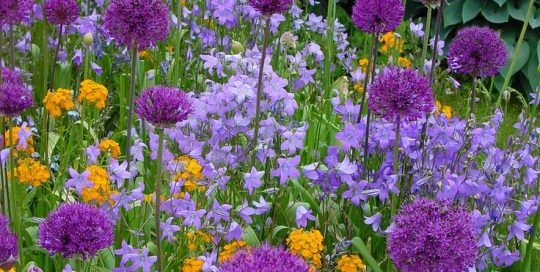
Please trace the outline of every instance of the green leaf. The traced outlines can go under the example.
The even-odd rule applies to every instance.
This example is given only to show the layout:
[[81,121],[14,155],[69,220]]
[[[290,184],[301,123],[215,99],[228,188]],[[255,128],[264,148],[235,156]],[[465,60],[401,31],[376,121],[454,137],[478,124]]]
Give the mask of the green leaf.
[[465,23],[473,19],[481,12],[483,7],[485,6],[486,0],[465,0],[462,11],[462,15],[463,23]]
[[57,133],[53,132],[49,132],[48,137],[48,157],[51,158],[53,151],[60,137]]
[[315,216],[322,214],[322,213],[318,204],[318,203],[313,197],[305,188],[301,186],[297,180],[293,180],[292,183],[294,188],[299,192],[302,197],[302,199],[308,203],[310,207],[313,211]]
[[286,226],[280,225],[281,226],[277,226],[273,229],[272,234],[272,238],[276,238],[276,236],[278,236],[280,232],[290,229],[290,228]]
[[244,231],[242,235],[242,240],[246,242],[248,245],[253,246],[260,246],[261,244],[257,236],[251,226],[248,226],[244,228]]
[[500,6],[498,7],[501,7],[508,1],[506,0],[492,0]]
[[353,248],[359,252],[365,264],[371,268],[374,272],[381,272],[384,270],[382,270],[377,262],[370,253],[367,247],[360,237],[354,237],[351,242],[353,246]]
[[296,222],[296,210],[301,206],[302,206],[307,210],[311,209],[310,208],[310,206],[308,203],[304,202],[297,202],[288,207],[286,212],[289,224],[295,224],[292,222]]
[[540,8],[537,8],[536,10],[532,12],[529,22],[529,24],[531,27],[531,28],[535,29],[539,27],[540,27]]
[[515,52],[515,47],[513,46],[510,48],[506,47],[509,49],[508,52],[511,52],[512,56],[509,56],[509,59],[506,66],[502,69],[500,73],[505,76],[507,75],[509,68],[510,65],[512,61],[512,58],[517,57],[517,60],[515,68],[512,74],[513,75],[514,74],[523,68],[527,62],[530,52],[530,47],[528,43],[527,42],[523,42],[521,46],[521,49],[518,56],[513,56],[514,50]]
[[525,21],[528,9],[528,0],[509,0],[507,4],[508,11],[511,17],[520,21]]
[[444,23],[445,27],[458,24],[462,22],[462,12],[463,8],[464,0],[458,0],[448,4],[446,8],[444,10]]
[[488,2],[484,8],[482,10],[482,14],[486,19],[487,20],[492,23],[504,23],[508,22],[509,18],[509,14],[507,9],[505,8],[501,8],[496,4],[492,2]]

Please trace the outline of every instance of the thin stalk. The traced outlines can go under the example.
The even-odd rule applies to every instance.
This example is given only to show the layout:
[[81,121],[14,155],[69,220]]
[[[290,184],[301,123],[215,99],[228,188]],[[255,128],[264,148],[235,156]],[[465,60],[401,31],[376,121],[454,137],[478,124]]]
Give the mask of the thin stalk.
[[376,53],[378,45],[378,38],[376,34],[374,34],[376,33],[372,34],[372,45],[368,58],[368,63],[366,69],[365,80],[364,78],[363,92],[362,94],[360,110],[357,122],[358,124],[361,120],[362,116],[366,99],[367,89],[369,82],[370,77],[370,73],[372,73],[371,67],[372,67],[373,62],[372,58]]
[[[400,130],[401,123],[399,117],[396,123],[396,129],[394,146],[393,155],[393,171],[394,175],[398,175],[399,167],[398,163],[399,155]],[[398,203],[395,195],[392,192],[392,197],[391,210],[390,219],[395,212],[396,212]]]
[[[422,52],[422,56],[421,60],[423,61],[426,59],[428,46],[429,41],[432,16],[432,8],[428,4],[427,9],[428,9],[427,13],[426,26],[424,34],[424,38]],[[423,63],[421,63],[420,66],[420,72],[423,73],[425,72]]]
[[257,148],[258,142],[259,131],[261,115],[261,111],[260,106],[263,94],[262,92],[263,88],[263,82],[264,66],[266,59],[266,53],[268,46],[269,42],[270,30],[270,17],[267,16],[266,21],[265,31],[264,32],[262,54],[260,64],[258,79],[257,89],[256,108],[256,112],[254,128],[254,133],[252,143],[252,147],[254,150]]
[[505,77],[505,80],[501,89],[499,96],[497,100],[496,107],[499,108],[501,104],[502,100],[502,96],[504,92],[508,87],[512,76],[516,67],[519,54],[520,54],[521,48],[524,38],[530,19],[534,6],[535,0],[530,0],[526,17],[523,23],[522,29],[519,38],[512,56],[512,61],[510,65],[509,69]]
[[10,59],[9,66],[12,70],[13,69],[15,68],[15,51],[14,32],[13,25],[10,25],[9,32],[9,55]]
[[3,31],[1,29],[1,24],[0,27],[0,86],[3,82],[2,64],[3,54],[3,36]]
[[59,31],[58,36],[57,43],[53,60],[52,65],[52,69],[50,83],[49,81],[50,90],[54,90],[55,73],[56,69],[56,63],[58,58],[58,54],[61,46],[61,41],[63,29],[63,25],[61,23],[59,26]]
[[474,114],[475,105],[476,95],[477,83],[477,79],[475,76],[473,79],[473,84],[471,92],[470,102],[470,106],[469,119],[471,119]]
[[[525,256],[522,263],[522,267],[521,271],[526,272],[531,272],[532,255],[533,251],[533,245],[535,244],[538,233],[538,229],[540,226],[540,208],[538,208],[535,215],[534,220],[532,231],[527,245],[526,247],[526,251]],[[538,192],[540,189],[540,180],[537,180],[537,182],[536,187],[534,192]]]
[[131,46],[131,64],[130,85],[129,104],[128,113],[127,128],[126,149],[125,147],[126,156],[125,161],[127,161],[127,171],[131,170],[130,169],[131,153],[130,149],[131,149],[132,134],[133,120],[134,104],[135,96],[135,90],[137,67],[137,57],[138,49],[135,44],[135,40],[133,40]]
[[[368,159],[369,139],[369,135],[371,116],[371,112],[368,107],[366,119],[366,130],[365,137],[364,141],[363,168],[362,178],[365,179],[367,178],[367,169]],[[372,64],[373,69],[371,75],[371,81],[374,81],[375,76],[376,72],[376,66],[378,54],[378,39],[379,41],[378,34],[375,37],[374,48],[375,48],[373,56],[373,66]],[[364,92],[365,93],[367,92],[367,88]],[[367,81],[367,76],[366,79]]]
[[155,196],[155,204],[156,208],[155,213],[156,240],[157,254],[157,268],[158,272],[163,272],[162,263],[161,240],[161,203],[160,203],[162,176],[162,168],[163,146],[163,140],[164,136],[163,129],[159,129],[159,135],[158,150],[156,162],[156,173]]

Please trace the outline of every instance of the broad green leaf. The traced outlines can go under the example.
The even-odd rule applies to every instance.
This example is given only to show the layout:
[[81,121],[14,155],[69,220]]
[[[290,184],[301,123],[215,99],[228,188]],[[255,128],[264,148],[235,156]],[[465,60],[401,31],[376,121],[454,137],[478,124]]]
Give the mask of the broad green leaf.
[[276,238],[277,234],[278,236],[280,232],[285,231],[289,229],[290,229],[290,228],[286,226],[280,225],[281,226],[277,226],[273,229],[272,234],[272,238]]
[[532,12],[529,22],[529,24],[531,27],[531,28],[535,29],[539,27],[540,27],[540,8],[537,8],[536,10]]
[[48,137],[48,157],[51,158],[52,154],[57,143],[60,137],[57,133],[53,132],[49,132]]
[[511,17],[520,21],[525,21],[528,9],[528,0],[509,0],[507,4],[508,11]]
[[313,211],[315,216],[322,214],[322,213],[319,206],[318,207],[318,203],[313,197],[306,189],[301,186],[297,180],[296,180],[291,181],[291,182],[296,190],[301,194],[302,200],[306,201],[310,206]]
[[492,2],[488,2],[484,8],[482,10],[482,14],[486,19],[487,20],[492,23],[504,23],[508,22],[509,18],[509,14],[507,9],[505,8],[501,8],[496,4]]
[[492,0],[500,6],[498,7],[501,7],[508,1],[506,0]]
[[527,62],[528,58],[529,58],[530,48],[529,43],[525,42],[521,44],[521,49],[518,56],[513,56],[513,53],[515,49],[515,47],[513,47],[509,48],[508,53],[509,51],[512,55],[510,56],[506,66],[500,71],[501,75],[506,76],[508,72],[510,64],[511,64],[512,60],[512,58],[517,57],[517,60],[515,68],[512,74],[513,75],[514,74],[523,68]]
[[462,15],[463,23],[465,23],[473,19],[481,12],[483,7],[485,6],[486,0],[465,0],[462,11]]
[[354,237],[351,242],[353,246],[354,249],[360,253],[365,264],[370,267],[372,271],[376,272],[380,272],[384,271],[382,270],[377,262],[370,253],[367,247],[360,237]]
[[449,26],[458,24],[462,22],[462,13],[464,0],[458,0],[448,4],[446,8],[444,10],[444,26],[447,27]]
[[244,231],[242,235],[242,240],[246,242],[248,245],[253,246],[260,246],[261,244],[261,243],[258,238],[251,226],[248,226],[244,228]]

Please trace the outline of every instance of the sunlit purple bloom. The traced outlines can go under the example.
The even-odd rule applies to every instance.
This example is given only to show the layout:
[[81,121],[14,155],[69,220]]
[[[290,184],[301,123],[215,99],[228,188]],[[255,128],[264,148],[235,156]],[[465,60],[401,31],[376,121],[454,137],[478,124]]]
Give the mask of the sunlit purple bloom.
[[27,131],[28,123],[24,122],[21,126],[21,129],[18,131],[17,136],[19,138],[17,144],[17,148],[22,150],[23,149],[27,149],[28,145],[28,139],[32,136],[32,132],[31,129],[28,129]]
[[243,232],[243,230],[242,228],[237,222],[233,221],[230,225],[225,238],[227,241],[240,240]]
[[271,175],[275,177],[280,177],[280,184],[283,185],[291,178],[294,179],[299,177],[300,175],[299,171],[298,171],[297,167],[300,161],[300,156],[296,156],[288,159],[286,158],[281,158],[277,159],[279,166],[277,169],[273,170],[272,171]]
[[342,145],[343,151],[348,152],[350,149],[352,147],[357,149],[360,148],[360,143],[362,138],[362,134],[360,130],[357,125],[354,125],[350,123],[346,123],[344,129],[340,132],[336,134],[335,138],[340,141]]
[[311,210],[307,210],[304,206],[301,205],[296,208],[296,225],[298,228],[305,227],[307,226],[308,220],[311,221],[315,221],[316,219],[317,218],[313,215]]
[[250,173],[245,173],[244,176],[244,188],[248,190],[248,192],[250,195],[252,194],[254,189],[259,188],[262,184],[260,180],[264,175],[264,171],[259,171],[254,167],[253,166]]
[[178,226],[172,223],[173,217],[169,217],[166,221],[161,223],[162,231],[162,239],[167,238],[167,239],[169,243],[173,243],[173,241],[174,233],[180,231],[181,228]]
[[419,38],[422,38],[424,36],[423,23],[415,24],[411,20],[410,24],[410,28],[413,35]]
[[201,218],[206,214],[206,210],[203,209],[197,210],[193,207],[193,209],[179,211],[178,214],[179,215],[183,217],[184,217],[183,224],[185,226],[189,226],[193,225],[196,229],[200,229],[201,225]]
[[251,224],[253,221],[251,217],[252,215],[256,214],[256,210],[251,207],[248,206],[247,200],[244,200],[244,203],[238,208],[237,212],[238,214],[247,224]]
[[376,232],[380,230],[380,224],[382,219],[382,215],[379,213],[377,213],[369,217],[365,216],[364,217],[364,223],[368,225],[371,225],[373,230],[374,231]]
[[350,199],[353,204],[357,206],[360,205],[360,201],[366,201],[368,197],[367,195],[363,194],[363,189],[364,191],[367,185],[367,181],[363,180],[362,180],[358,182],[351,180],[347,180],[346,182],[348,186],[348,190],[344,192],[343,191],[342,197],[345,199]]
[[95,145],[91,145],[85,149],[85,154],[87,155],[88,159],[88,164],[93,164],[97,163],[97,159],[100,154],[101,154],[101,150]]
[[401,23],[404,15],[404,7],[400,0],[357,0],[355,5],[353,7],[352,16],[352,20],[358,28],[365,32],[372,33],[384,33],[392,31]]
[[72,168],[70,168],[69,171],[71,178],[66,181],[65,186],[68,188],[75,188],[78,194],[82,194],[83,189],[92,187],[94,184],[88,180],[91,173],[89,170],[87,170],[80,174],[75,170]]
[[255,211],[254,214],[261,215],[267,213],[270,209],[271,208],[269,203],[267,203],[263,196],[260,196],[259,198],[259,202],[255,201],[253,201],[253,206],[255,207]]
[[117,160],[111,159],[110,164],[108,168],[108,172],[111,181],[116,182],[116,183],[118,187],[122,187],[125,179],[128,179],[132,177],[130,172],[127,171],[127,161],[125,161],[120,164]]
[[213,205],[211,210],[208,212],[207,217],[208,220],[213,219],[214,223],[218,224],[221,220],[228,221],[230,221],[230,210],[232,209],[232,205],[226,204],[221,205],[215,198],[213,204]]
[[186,120],[189,115],[193,112],[192,104],[182,90],[176,88],[161,86],[156,86],[144,90],[135,101],[136,107],[136,113],[142,118],[156,126],[166,127],[171,126],[179,122]]

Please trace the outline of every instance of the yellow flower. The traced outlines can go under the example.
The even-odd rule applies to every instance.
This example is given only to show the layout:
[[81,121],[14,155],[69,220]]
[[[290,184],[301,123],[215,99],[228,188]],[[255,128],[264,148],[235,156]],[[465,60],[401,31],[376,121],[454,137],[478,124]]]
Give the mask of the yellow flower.
[[14,268],[9,269],[11,270],[6,270],[0,269],[0,272],[16,272],[16,269]]
[[436,106],[436,110],[435,115],[439,115],[440,113],[444,113],[444,114],[448,119],[452,119],[453,115],[452,112],[452,108],[449,106],[444,106],[438,101],[435,102]]
[[365,74],[368,64],[369,64],[369,60],[367,58],[363,58],[359,60],[359,67],[361,67],[363,73],[364,72]]
[[174,47],[172,45],[168,45],[167,47],[167,51],[170,53],[174,52]]
[[106,170],[101,167],[97,165],[90,165],[85,169],[91,172],[88,180],[94,184],[93,187],[88,188],[84,188],[82,192],[83,200],[86,202],[96,201],[97,203],[101,204],[106,201],[111,201],[110,197],[116,193],[110,189],[110,185],[109,176]]
[[43,101],[45,107],[50,114],[55,118],[61,117],[62,110],[66,110],[66,111],[74,109],[74,104],[71,90],[63,89],[61,88],[54,92],[49,91]]
[[346,254],[341,256],[337,263],[337,267],[338,271],[343,272],[360,272],[365,271],[366,267],[358,255],[348,255]]
[[182,268],[182,272],[198,272],[202,271],[202,268],[204,264],[204,261],[196,259],[197,258],[189,258],[184,261],[184,264]]
[[99,149],[103,152],[110,152],[112,158],[117,159],[119,159],[118,158],[120,154],[120,147],[118,143],[118,142],[108,139],[104,139],[106,140],[102,140],[99,144]]
[[404,68],[409,68],[411,64],[410,60],[408,58],[404,57],[399,57],[398,60],[399,67],[400,66]]
[[305,259],[311,262],[316,268],[320,268],[322,263],[321,260],[321,253],[324,249],[323,242],[323,237],[319,230],[304,231],[303,229],[298,229],[293,231],[292,231],[287,239],[287,244],[292,253],[302,256]]
[[354,90],[361,94],[364,92],[364,88],[362,84],[358,83],[355,83],[354,86]]
[[177,181],[184,181],[184,188],[189,192],[196,191],[197,189],[201,191],[205,191],[205,186],[201,186],[197,181],[203,179],[204,177],[202,174],[202,167],[196,159],[191,158],[188,156],[182,156],[175,159],[175,161],[179,166],[179,171],[175,174],[173,179]]
[[219,260],[219,263],[222,263],[232,258],[237,251],[239,249],[244,248],[248,245],[243,241],[236,241],[231,243],[224,246],[222,251],[220,252],[218,260]]
[[[18,127],[13,127],[9,131],[9,129],[5,132],[4,137],[6,144],[7,147],[13,146],[17,146],[16,150],[21,151],[25,151],[29,154],[33,153],[34,151],[33,144],[33,140],[32,136],[28,137],[26,141],[27,147],[21,146],[20,147],[18,143],[19,139],[18,135],[21,128],[21,127],[16,126]],[[31,130],[27,127],[25,127],[26,132]]]
[[50,178],[50,174],[48,169],[46,166],[42,165],[38,161],[31,158],[27,158],[20,161],[19,164],[15,170],[14,175],[18,178],[19,182],[26,185],[30,185],[34,187],[38,187],[39,186]]
[[102,85],[91,80],[86,80],[81,83],[80,93],[77,99],[80,104],[84,101],[89,102],[87,103],[92,104],[97,108],[101,110],[105,107],[105,103],[108,95],[108,91],[106,87]]
[[197,231],[195,232],[191,231],[186,234],[188,243],[188,249],[191,251],[195,251],[199,250],[202,251],[205,249],[205,245],[211,243],[212,241],[212,237],[210,234],[206,233],[203,231]]
[[[403,52],[403,47],[404,41],[399,38],[397,38],[395,33],[393,32],[388,32],[382,36],[380,40],[382,45],[381,46],[380,51],[383,53],[390,53],[394,51],[396,46],[398,47],[398,52],[401,53]],[[398,45],[396,45],[396,43],[399,39]]]

